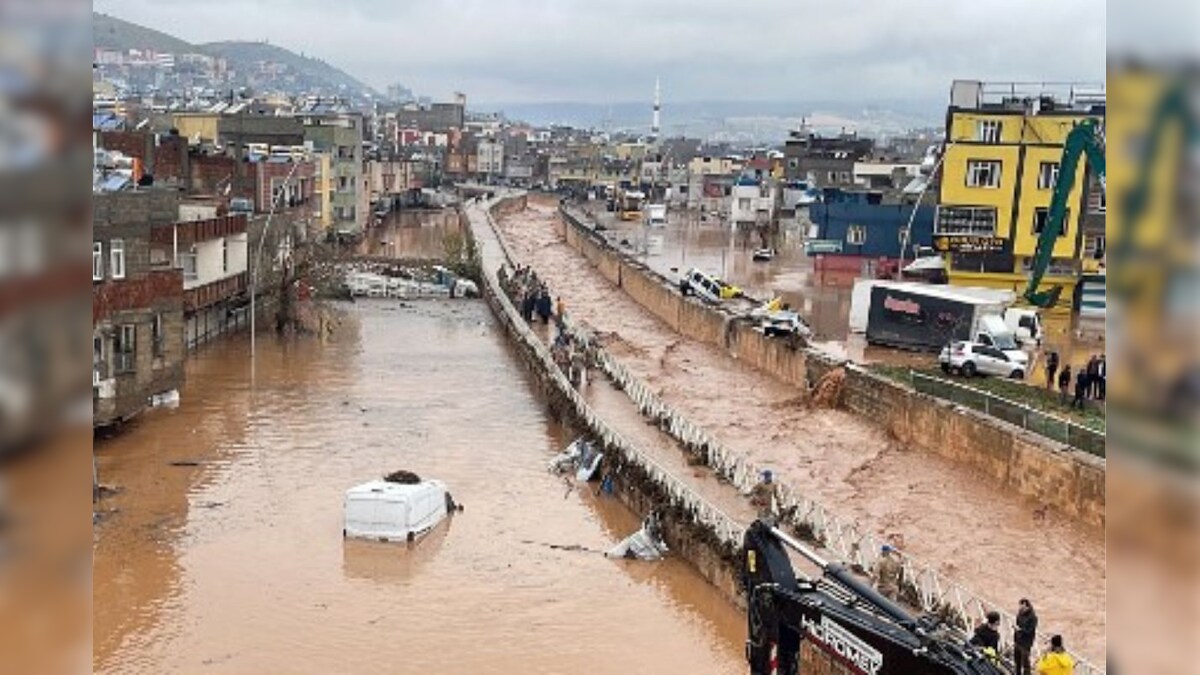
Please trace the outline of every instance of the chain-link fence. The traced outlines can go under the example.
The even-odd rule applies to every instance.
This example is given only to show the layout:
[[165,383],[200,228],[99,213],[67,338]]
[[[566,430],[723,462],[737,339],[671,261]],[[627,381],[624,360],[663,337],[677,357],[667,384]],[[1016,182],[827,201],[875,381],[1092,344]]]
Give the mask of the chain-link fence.
[[910,371],[912,385],[916,391],[966,406],[1082,451],[1105,458],[1105,434],[1082,426],[1063,418],[1045,413],[1020,403],[968,386]]

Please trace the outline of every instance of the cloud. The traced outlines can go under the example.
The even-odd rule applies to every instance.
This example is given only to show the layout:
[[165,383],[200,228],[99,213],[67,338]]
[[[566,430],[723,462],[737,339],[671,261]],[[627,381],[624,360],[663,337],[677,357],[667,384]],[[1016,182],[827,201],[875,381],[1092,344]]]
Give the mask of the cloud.
[[396,81],[439,99],[458,89],[477,101],[624,101],[648,99],[656,76],[662,79],[665,99],[680,101],[717,100],[853,100],[945,98],[952,78],[1034,81],[1104,80],[1105,21],[1103,4],[1085,0],[977,0],[969,3],[958,0],[844,0],[835,4],[808,0],[761,0],[752,3],[700,0],[458,0],[413,2],[276,0],[96,0],[95,9],[197,42],[225,39],[260,39],[322,58],[379,88]]

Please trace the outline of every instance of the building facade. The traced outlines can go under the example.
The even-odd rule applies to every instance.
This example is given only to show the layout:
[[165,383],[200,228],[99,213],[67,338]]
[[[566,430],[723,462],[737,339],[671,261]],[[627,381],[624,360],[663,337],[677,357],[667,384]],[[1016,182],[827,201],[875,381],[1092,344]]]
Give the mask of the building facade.
[[304,118],[304,136],[314,149],[329,156],[329,171],[325,179],[326,190],[321,196],[328,199],[332,232],[339,236],[356,236],[361,234],[369,216],[369,176],[364,175],[363,142],[363,116],[348,113],[328,116],[308,116]]
[[[944,254],[951,284],[995,287],[1022,293],[1026,288],[1033,256],[1049,209],[1067,134],[1083,119],[1104,120],[1104,95],[1075,96],[1040,90],[1032,93],[1019,92],[1014,85],[989,85],[976,81],[955,81],[946,120],[947,131],[933,243]],[[1076,289],[1081,273],[1082,232],[1085,215],[1096,216],[1096,202],[1088,194],[1100,186],[1088,178],[1090,171],[1084,156],[1072,181],[1064,227],[1054,244],[1051,263],[1040,288],[1063,286],[1058,309],[1069,310],[1076,301]]]
[[178,197],[174,192],[151,190],[95,195],[93,200],[92,305],[93,350],[92,375],[94,427],[107,427],[128,420],[146,408],[155,395],[178,389],[183,383],[184,338],[183,323],[183,287],[180,270],[173,268],[168,260],[156,260],[152,253],[152,234],[154,226],[170,224],[178,217]]

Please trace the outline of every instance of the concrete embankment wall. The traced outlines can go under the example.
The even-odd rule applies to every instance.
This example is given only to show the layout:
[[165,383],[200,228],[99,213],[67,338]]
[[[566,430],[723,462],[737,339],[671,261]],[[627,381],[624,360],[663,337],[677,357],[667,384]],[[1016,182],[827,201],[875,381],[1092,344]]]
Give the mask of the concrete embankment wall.
[[[1014,493],[1047,505],[1088,525],[1103,526],[1105,518],[1105,461],[977,412],[925,395],[849,364],[843,399],[848,409],[881,427],[905,445],[949,458],[986,475]],[[684,336],[722,348],[741,361],[805,391],[825,372],[839,365],[818,352],[796,348],[783,340],[766,338],[749,324],[721,309],[681,295],[672,281],[610,246],[586,224],[583,216],[564,208],[559,226],[566,242],[637,303]]]
[[[645,515],[655,510],[660,514],[665,539],[673,552],[694,565],[703,576],[733,602],[741,604],[737,567],[742,526],[720,510],[707,502],[609,426],[594,412],[553,363],[548,348],[520,317],[518,312],[500,288],[494,262],[484,255],[484,296],[533,375],[553,414],[598,440],[605,453],[605,470],[613,476],[616,495],[635,512]],[[497,246],[503,253],[503,259],[512,263],[500,240],[484,231],[491,224],[476,222],[473,230],[481,246]],[[492,215],[524,209],[523,197],[498,200],[491,208]],[[472,209],[468,218],[479,219],[487,217],[481,209]]]

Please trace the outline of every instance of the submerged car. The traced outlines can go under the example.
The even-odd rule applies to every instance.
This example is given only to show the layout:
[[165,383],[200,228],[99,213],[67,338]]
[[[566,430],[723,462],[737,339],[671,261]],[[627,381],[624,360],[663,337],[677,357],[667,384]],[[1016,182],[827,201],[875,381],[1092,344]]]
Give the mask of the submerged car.
[[956,372],[968,377],[979,375],[991,375],[1015,379],[1023,379],[1028,371],[1028,355],[1019,350],[1002,350],[996,347],[976,342],[956,341],[943,348],[939,356],[940,368],[946,373]]

